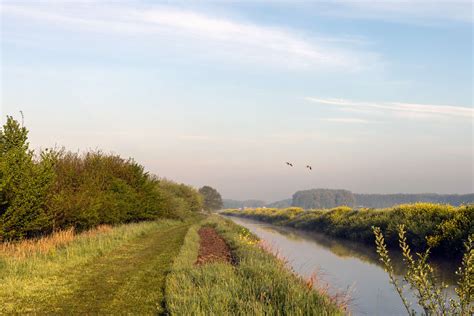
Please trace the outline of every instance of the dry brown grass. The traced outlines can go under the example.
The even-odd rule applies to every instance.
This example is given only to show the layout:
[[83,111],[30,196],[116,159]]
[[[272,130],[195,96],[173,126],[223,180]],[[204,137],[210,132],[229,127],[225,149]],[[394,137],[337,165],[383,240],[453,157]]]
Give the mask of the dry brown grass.
[[108,225],[101,225],[80,234],[75,233],[74,228],[58,231],[48,236],[36,239],[29,239],[16,242],[8,242],[0,243],[0,256],[18,259],[24,259],[39,254],[47,254],[67,245],[80,236],[88,238],[95,236],[99,234],[108,232],[112,230],[112,227]]

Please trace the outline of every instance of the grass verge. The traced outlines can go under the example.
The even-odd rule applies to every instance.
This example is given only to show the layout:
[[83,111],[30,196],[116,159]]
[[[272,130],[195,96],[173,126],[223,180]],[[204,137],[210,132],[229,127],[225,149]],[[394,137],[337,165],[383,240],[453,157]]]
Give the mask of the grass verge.
[[88,313],[111,313],[155,314],[163,312],[162,302],[166,274],[183,241],[190,224],[177,221],[162,221],[123,225],[112,228],[102,228],[97,232],[93,230],[82,234],[72,236],[68,233],[55,237],[49,237],[49,241],[40,241],[33,243],[6,246],[0,249],[0,314],[11,313]]
[[[173,264],[171,272],[167,277],[165,295],[166,308],[171,315],[261,315],[265,314],[278,315],[335,315],[342,314],[341,310],[326,296],[315,291],[302,280],[287,269],[284,263],[257,246],[255,238],[243,232],[243,228],[217,216],[212,216],[201,224],[192,226],[187,234],[180,252]],[[230,246],[237,261],[237,265],[221,262],[217,262],[200,265],[195,265],[200,242],[198,232],[201,225],[208,225],[214,227]]]

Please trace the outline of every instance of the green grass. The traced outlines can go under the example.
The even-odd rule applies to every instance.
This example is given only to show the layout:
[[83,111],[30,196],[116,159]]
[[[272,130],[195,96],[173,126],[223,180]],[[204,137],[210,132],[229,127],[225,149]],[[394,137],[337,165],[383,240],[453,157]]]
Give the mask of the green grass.
[[80,235],[73,241],[67,245],[44,254],[39,253],[25,258],[0,257],[0,314],[11,313],[85,313],[89,314],[108,313],[156,314],[163,311],[163,299],[165,278],[173,259],[178,253],[190,224],[177,221],[160,221],[117,226],[108,232],[90,236]]
[[172,267],[172,272],[168,275],[166,285],[166,306],[169,313],[173,315],[323,315],[342,314],[341,310],[326,296],[309,288],[304,281],[288,270],[284,263],[255,245],[254,240],[246,234],[242,234],[242,227],[236,225],[229,221],[213,216],[204,222],[204,225],[214,226],[219,234],[224,238],[231,248],[238,262],[236,266],[225,263],[212,263],[204,265],[195,265],[199,244],[199,236],[197,232],[201,225],[195,225],[189,229],[182,248]]

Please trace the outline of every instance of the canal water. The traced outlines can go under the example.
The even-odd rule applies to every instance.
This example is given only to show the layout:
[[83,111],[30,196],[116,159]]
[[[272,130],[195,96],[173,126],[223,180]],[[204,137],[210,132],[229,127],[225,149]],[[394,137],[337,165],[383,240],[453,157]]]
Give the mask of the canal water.
[[[306,232],[290,228],[277,226],[249,219],[234,217],[228,217],[236,223],[245,227],[269,244],[273,250],[283,256],[294,271],[302,276],[307,278],[316,273],[320,284],[328,284],[330,293],[338,293],[349,291],[351,298],[349,308],[351,315],[407,315],[406,311],[399,296],[389,282],[389,278],[379,261],[374,247],[350,241],[332,238],[318,233]],[[439,280],[451,285],[447,292],[449,296],[453,295],[453,286],[455,282],[455,276],[454,272],[458,262],[438,260],[431,261]],[[400,278],[404,271],[404,267],[400,253],[390,251],[396,273]],[[421,312],[416,306],[414,297],[408,293],[408,297],[412,300],[415,311]]]

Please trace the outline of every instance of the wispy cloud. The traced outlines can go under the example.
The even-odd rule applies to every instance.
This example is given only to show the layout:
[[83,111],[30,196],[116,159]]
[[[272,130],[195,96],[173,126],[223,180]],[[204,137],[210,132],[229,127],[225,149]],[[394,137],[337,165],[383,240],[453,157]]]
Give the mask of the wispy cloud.
[[363,119],[353,118],[347,118],[343,117],[345,118],[324,118],[320,120],[323,121],[340,123],[349,123],[366,124],[371,123],[371,121]]
[[461,118],[474,118],[474,108],[448,105],[436,105],[412,103],[390,102],[381,102],[377,103],[371,102],[363,102],[340,99],[307,97],[305,100],[320,104],[329,105],[351,110],[362,110],[367,113],[374,112],[382,112],[400,115],[405,117],[410,116],[418,117],[421,116],[429,116],[433,117],[446,116]]
[[37,20],[56,25],[60,23],[61,27],[67,29],[74,28],[86,31],[97,32],[136,33],[153,35],[150,40],[157,41],[161,35],[170,43],[178,42],[183,46],[197,47],[213,46],[206,50],[210,54],[238,55],[238,60],[255,60],[259,62],[277,64],[281,66],[310,67],[325,67],[343,69],[356,70],[372,63],[378,58],[375,54],[367,52],[356,52],[354,48],[350,49],[337,46],[338,42],[350,43],[350,39],[325,36],[309,35],[297,30],[269,25],[264,25],[217,15],[208,14],[169,6],[155,6],[150,9],[121,5],[95,7],[90,5],[70,5],[62,7],[50,5],[25,5],[5,4],[2,8],[2,15]]

